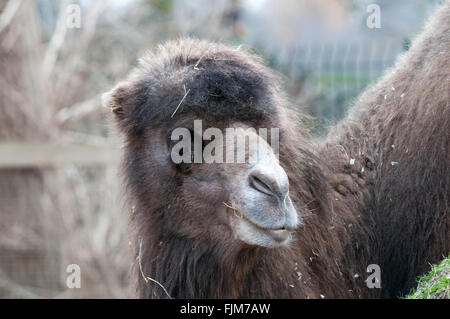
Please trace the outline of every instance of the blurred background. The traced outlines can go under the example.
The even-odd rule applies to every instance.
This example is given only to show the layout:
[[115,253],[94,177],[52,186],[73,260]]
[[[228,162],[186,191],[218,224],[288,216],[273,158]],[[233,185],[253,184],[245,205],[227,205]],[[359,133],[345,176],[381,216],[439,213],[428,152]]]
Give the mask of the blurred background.
[[[129,269],[133,261],[127,230],[127,215],[131,208],[126,205],[120,193],[120,179],[117,169],[120,142],[108,121],[108,112],[100,106],[100,95],[109,89],[135,65],[139,57],[166,40],[189,36],[243,46],[264,58],[267,64],[281,75],[290,98],[295,105],[315,118],[314,135],[320,137],[326,134],[326,128],[342,118],[355,97],[394,63],[397,56],[408,48],[411,40],[420,30],[424,22],[442,1],[432,0],[365,1],[361,0],[186,0],[0,0],[0,298],[124,298],[132,296],[129,286]],[[69,264],[79,265],[81,273],[81,288],[70,288],[66,285]],[[378,4],[380,11],[379,28],[373,24],[371,4]]]

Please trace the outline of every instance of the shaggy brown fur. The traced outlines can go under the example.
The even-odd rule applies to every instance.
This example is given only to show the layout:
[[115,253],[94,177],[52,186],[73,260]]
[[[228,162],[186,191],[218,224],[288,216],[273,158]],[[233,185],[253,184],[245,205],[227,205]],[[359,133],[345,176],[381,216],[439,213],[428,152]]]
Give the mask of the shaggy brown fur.
[[[144,280],[144,274],[159,282],[173,298],[236,298],[240,297],[311,298],[347,298],[394,297],[408,291],[414,283],[414,278],[450,251],[450,128],[449,84],[450,42],[450,6],[447,2],[433,18],[411,48],[383,78],[359,97],[346,119],[332,129],[325,142],[312,146],[304,129],[295,127],[292,123],[302,123],[302,118],[288,109],[274,77],[256,58],[241,50],[195,40],[171,42],[159,48],[156,54],[148,56],[134,72],[108,95],[105,103],[114,110],[119,127],[124,137],[124,173],[131,203],[134,207],[131,219],[136,233],[136,261],[135,276],[139,297],[167,298],[165,291],[153,281]],[[223,127],[235,120],[257,127],[281,127],[280,163],[289,176],[292,200],[305,224],[296,231],[294,242],[288,247],[270,249],[245,245],[234,239],[229,225],[216,214],[217,207],[227,200],[227,193],[217,185],[208,185],[205,192],[201,183],[194,184],[191,178],[173,167],[168,159],[166,137],[173,128],[187,125],[200,118],[211,126]],[[382,272],[382,289],[368,289],[364,281],[368,264],[379,264]],[[219,173],[216,166],[198,169],[207,177]],[[175,108],[186,93],[185,88],[190,90],[176,114],[172,119]]]

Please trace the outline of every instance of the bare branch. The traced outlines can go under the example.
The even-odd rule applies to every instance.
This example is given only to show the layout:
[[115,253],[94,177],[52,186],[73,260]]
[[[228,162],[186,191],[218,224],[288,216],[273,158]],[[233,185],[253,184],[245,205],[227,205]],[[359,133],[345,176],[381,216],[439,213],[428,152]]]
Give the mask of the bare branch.
[[92,98],[82,102],[78,103],[66,108],[64,108],[57,112],[56,119],[59,124],[63,124],[67,122],[67,121],[76,120],[83,117],[88,115],[100,109],[100,99],[98,95]]
[[70,2],[70,0],[64,0],[60,6],[57,23],[49,44],[44,57],[43,68],[46,75],[50,75],[53,71],[58,54],[64,42],[66,35],[67,31],[66,20],[66,9]]
[[5,8],[0,16],[0,33],[9,25],[16,13],[20,6],[22,2],[22,0],[11,0],[6,4]]

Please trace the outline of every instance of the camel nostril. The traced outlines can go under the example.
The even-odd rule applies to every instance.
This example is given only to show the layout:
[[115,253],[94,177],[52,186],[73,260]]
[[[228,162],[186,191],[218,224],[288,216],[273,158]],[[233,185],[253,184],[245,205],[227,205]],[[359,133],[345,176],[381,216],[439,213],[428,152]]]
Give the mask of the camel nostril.
[[250,185],[257,190],[268,195],[274,195],[274,193],[272,189],[267,182],[264,181],[260,178],[254,175],[250,175]]
[[278,201],[281,206],[283,206],[289,191],[289,184],[288,179],[284,171],[280,166],[276,165],[270,165],[270,163],[266,163],[255,166],[249,173],[248,178],[249,186],[258,191],[267,195],[275,197]]

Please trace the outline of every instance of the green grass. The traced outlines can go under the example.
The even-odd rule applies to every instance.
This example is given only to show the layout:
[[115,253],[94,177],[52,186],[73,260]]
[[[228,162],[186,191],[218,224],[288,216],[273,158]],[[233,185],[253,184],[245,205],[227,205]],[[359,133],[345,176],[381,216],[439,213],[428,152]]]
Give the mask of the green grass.
[[427,274],[423,276],[418,278],[418,286],[416,289],[412,289],[409,294],[403,298],[410,299],[450,299],[450,255],[442,261],[438,265],[433,265],[431,271]]

